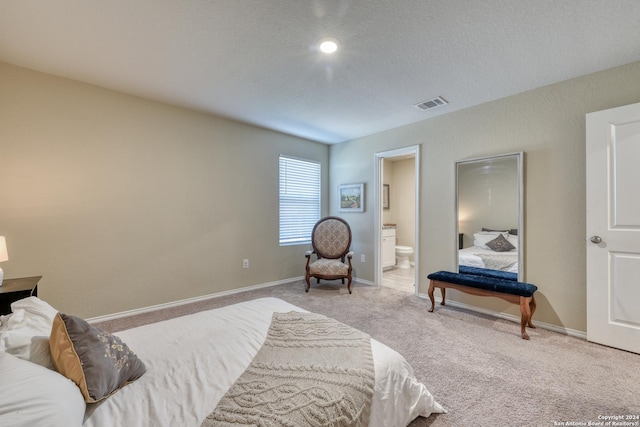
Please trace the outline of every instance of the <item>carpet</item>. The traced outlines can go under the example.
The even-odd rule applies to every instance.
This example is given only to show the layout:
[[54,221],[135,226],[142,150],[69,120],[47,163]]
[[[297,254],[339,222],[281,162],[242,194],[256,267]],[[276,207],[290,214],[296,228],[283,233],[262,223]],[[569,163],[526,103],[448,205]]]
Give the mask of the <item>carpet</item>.
[[519,426],[585,425],[602,421],[601,417],[619,415],[640,415],[640,355],[594,344],[581,339],[542,329],[529,330],[530,341],[521,340],[519,324],[455,307],[438,306],[435,313],[428,313],[429,302],[414,295],[388,288],[354,284],[350,296],[345,286],[334,282],[313,283],[309,293],[304,293],[304,281],[268,287],[101,323],[95,325],[112,332],[195,312],[268,296],[279,298],[310,311],[322,314],[359,329],[401,353],[413,367],[416,376],[449,412],[413,420],[410,427]]

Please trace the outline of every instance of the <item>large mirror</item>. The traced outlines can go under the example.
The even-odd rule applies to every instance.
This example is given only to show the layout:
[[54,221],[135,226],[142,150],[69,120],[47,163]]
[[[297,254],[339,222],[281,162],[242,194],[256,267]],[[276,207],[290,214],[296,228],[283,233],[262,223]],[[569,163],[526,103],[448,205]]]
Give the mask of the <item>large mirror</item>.
[[457,192],[456,203],[457,225],[457,254],[459,273],[473,272],[472,268],[481,268],[503,272],[508,277],[524,281],[523,249],[523,152],[521,152],[510,154],[456,162],[456,182]]

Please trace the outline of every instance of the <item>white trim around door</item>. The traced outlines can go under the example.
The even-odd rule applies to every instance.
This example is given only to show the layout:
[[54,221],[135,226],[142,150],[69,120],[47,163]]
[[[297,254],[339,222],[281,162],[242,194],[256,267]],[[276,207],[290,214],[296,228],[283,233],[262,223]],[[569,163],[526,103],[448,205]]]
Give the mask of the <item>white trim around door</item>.
[[384,159],[398,157],[413,156],[415,163],[415,239],[414,256],[415,264],[415,294],[418,295],[419,281],[419,265],[420,239],[419,241],[420,221],[420,145],[416,145],[375,153],[375,189],[374,193],[375,209],[374,223],[375,221],[374,236],[375,268],[374,283],[379,286],[382,282],[382,250],[381,245],[383,214],[382,198],[383,184],[383,165]]

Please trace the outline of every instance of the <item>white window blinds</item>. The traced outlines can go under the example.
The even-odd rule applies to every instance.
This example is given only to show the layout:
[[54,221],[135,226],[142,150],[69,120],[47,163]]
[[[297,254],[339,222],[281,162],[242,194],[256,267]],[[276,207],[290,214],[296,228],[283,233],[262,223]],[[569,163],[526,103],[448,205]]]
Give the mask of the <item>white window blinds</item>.
[[288,157],[279,156],[279,245],[307,244],[311,242],[311,235],[314,225],[320,218],[321,181],[320,172],[320,163]]

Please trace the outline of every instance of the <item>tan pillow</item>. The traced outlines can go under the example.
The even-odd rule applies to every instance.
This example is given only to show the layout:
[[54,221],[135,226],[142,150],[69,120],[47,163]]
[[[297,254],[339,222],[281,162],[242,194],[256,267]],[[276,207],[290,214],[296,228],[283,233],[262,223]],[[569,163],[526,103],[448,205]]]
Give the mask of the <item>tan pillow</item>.
[[145,365],[118,337],[97,328],[77,317],[58,313],[54,319],[49,342],[53,363],[58,371],[78,385],[86,402],[93,403],[108,397],[129,383],[141,377],[146,371]]

